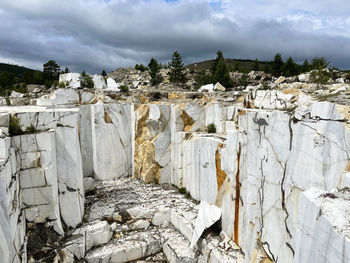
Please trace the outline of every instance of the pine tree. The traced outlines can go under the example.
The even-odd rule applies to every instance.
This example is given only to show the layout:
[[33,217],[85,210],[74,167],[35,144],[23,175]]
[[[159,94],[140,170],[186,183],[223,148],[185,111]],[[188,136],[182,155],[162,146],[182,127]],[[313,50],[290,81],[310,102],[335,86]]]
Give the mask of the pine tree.
[[170,80],[172,83],[183,84],[186,82],[186,75],[184,67],[181,56],[176,50],[173,54],[171,62],[168,63],[170,71],[169,74]]
[[298,66],[294,61],[292,57],[289,57],[287,61],[286,62],[283,67],[283,71],[284,75],[288,77],[289,76],[294,76],[298,74]]
[[101,75],[105,77],[106,75],[107,77],[107,74],[105,70],[103,69],[101,73]]
[[81,72],[80,83],[82,88],[93,88],[93,81],[90,75],[86,74],[85,70],[83,70],[82,74]]
[[274,58],[274,60],[272,64],[272,69],[274,76],[279,76],[281,75],[283,70],[283,66],[284,64],[280,53],[277,53]]
[[65,67],[64,73],[70,73],[70,71],[68,67]]
[[151,83],[153,86],[158,84],[161,83],[162,79],[162,77],[159,73],[161,66],[156,59],[152,58],[151,59],[148,65],[148,67],[149,73],[151,77]]
[[320,70],[324,68],[327,68],[329,64],[329,62],[323,57],[321,57],[319,58],[316,57],[312,59],[312,68],[315,69]]
[[310,65],[307,59],[305,59],[302,66],[302,72],[308,72],[310,69]]
[[57,79],[60,71],[60,66],[53,60],[49,60],[48,62],[43,65],[43,71],[47,79],[50,81]]
[[224,58],[223,54],[221,50],[219,50],[218,49],[216,58],[211,68],[211,73],[214,75],[218,64],[220,60],[224,60]]
[[222,52],[220,49],[217,53],[217,56],[211,69],[213,82],[220,82],[223,86],[227,87],[231,87],[233,84],[233,82],[230,76],[229,72],[229,68],[226,63]]
[[234,61],[234,66],[233,70],[235,71],[239,71],[240,69],[239,68],[239,64],[237,60]]
[[259,62],[257,58],[254,60],[253,66],[253,70],[255,71],[259,71]]

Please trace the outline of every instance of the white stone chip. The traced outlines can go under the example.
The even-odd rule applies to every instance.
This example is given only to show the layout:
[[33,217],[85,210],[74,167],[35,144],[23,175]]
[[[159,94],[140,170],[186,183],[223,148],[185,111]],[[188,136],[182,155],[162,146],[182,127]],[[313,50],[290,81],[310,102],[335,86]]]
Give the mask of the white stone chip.
[[217,221],[220,219],[222,211],[219,207],[210,204],[204,201],[201,201],[199,208],[197,219],[195,225],[195,227],[191,242],[191,246],[189,247],[193,248],[196,244],[202,234],[204,230],[212,225]]

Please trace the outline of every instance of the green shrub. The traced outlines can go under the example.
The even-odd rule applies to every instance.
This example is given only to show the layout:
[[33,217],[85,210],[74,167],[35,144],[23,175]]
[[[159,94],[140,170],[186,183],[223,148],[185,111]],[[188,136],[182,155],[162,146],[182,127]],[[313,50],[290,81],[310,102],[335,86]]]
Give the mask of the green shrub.
[[60,82],[59,85],[60,88],[65,88],[66,84],[65,82]]
[[23,134],[23,132],[20,126],[20,122],[19,118],[15,116],[11,116],[10,122],[9,125],[9,134],[12,136],[19,135]]
[[27,127],[25,131],[25,133],[32,134],[32,133],[36,133],[37,131],[37,129],[32,125],[28,127]]
[[247,73],[243,73],[242,77],[239,79],[239,85],[242,86],[246,87],[249,83],[248,78],[248,77]]
[[87,72],[83,71],[80,78],[81,83],[81,87],[84,88],[89,88],[89,89],[93,88],[94,84],[93,85],[93,81],[90,75],[89,75],[85,73]]
[[143,64],[138,65],[140,64],[136,64],[135,66],[135,70],[141,70],[139,71],[143,72],[147,70],[147,66],[146,68]]
[[186,188],[182,187],[183,188],[179,188],[178,191],[178,192],[182,194],[186,194],[187,192]]
[[319,84],[326,84],[330,78],[330,74],[324,71],[320,70],[313,70],[311,74],[311,78],[312,82]]
[[212,123],[208,125],[207,128],[207,132],[210,133],[216,133],[216,127],[214,123]]
[[54,80],[53,83],[53,84],[54,87],[58,87],[59,85],[59,84],[58,80]]
[[129,90],[128,86],[124,85],[123,85],[119,87],[120,91],[123,92],[128,92]]

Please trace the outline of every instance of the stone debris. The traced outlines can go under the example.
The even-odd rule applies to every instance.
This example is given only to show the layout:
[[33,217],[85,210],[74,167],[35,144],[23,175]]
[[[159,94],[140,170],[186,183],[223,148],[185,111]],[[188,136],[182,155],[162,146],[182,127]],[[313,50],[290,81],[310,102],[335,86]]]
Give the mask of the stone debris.
[[[85,231],[86,241],[93,240],[88,244],[93,244],[98,247],[94,249],[91,245],[86,244],[85,249],[87,252],[85,258],[88,262],[111,262],[128,262],[134,260],[140,259],[163,252],[169,262],[197,262],[201,253],[195,249],[190,249],[190,243],[177,229],[184,229],[187,225],[192,225],[191,232],[193,232],[193,228],[198,210],[198,205],[192,200],[179,193],[177,189],[169,186],[163,186],[147,184],[137,180],[129,178],[121,178],[117,180],[100,182],[96,189],[96,193],[92,195],[87,195],[87,212],[90,216],[86,217],[88,225],[74,231],[72,236],[77,236]],[[114,203],[115,210],[113,212],[120,215],[127,211],[129,215],[127,219],[123,220],[119,220],[100,214],[100,210],[110,210],[110,203]],[[71,240],[67,248],[70,252],[81,256],[83,247],[80,244],[81,237],[77,237],[74,246]],[[108,239],[113,223],[115,226],[112,239],[105,245],[99,246],[97,244],[103,244]],[[172,210],[177,215],[178,219],[175,228],[171,223]],[[108,221],[92,221],[91,214],[98,213],[98,217],[103,218]],[[90,238],[88,238],[88,231],[93,233]],[[107,222],[113,222],[109,227]],[[190,224],[185,220],[191,220]],[[133,192],[128,190],[133,188]],[[241,253],[238,249],[236,253]],[[141,202],[142,207],[138,206]],[[218,234],[215,235],[220,238]]]
[[83,183],[84,189],[85,194],[95,190],[96,186],[95,188],[95,180],[91,177],[87,177],[83,179]]
[[198,89],[198,92],[213,92],[214,90],[214,84],[207,84],[205,85],[204,85]]
[[193,248],[204,231],[204,230],[212,225],[221,218],[221,209],[215,205],[211,205],[204,201],[201,201],[195,225],[194,232],[194,233],[191,240],[191,246],[189,247]]

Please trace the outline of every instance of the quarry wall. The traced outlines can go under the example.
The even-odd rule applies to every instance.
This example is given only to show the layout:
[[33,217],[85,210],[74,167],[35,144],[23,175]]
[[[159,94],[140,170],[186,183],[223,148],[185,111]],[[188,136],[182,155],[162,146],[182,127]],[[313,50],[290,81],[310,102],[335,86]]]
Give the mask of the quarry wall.
[[[289,105],[291,98],[266,92],[247,98],[246,105],[226,106],[214,101],[136,104],[130,103],[108,104],[89,104],[72,107],[71,102],[54,109],[45,106],[5,107],[0,110],[0,124],[4,131],[9,128],[11,118],[17,118],[21,128],[26,134],[0,137],[0,234],[0,254],[5,256],[6,262],[26,262],[26,221],[40,223],[48,222],[61,235],[67,227],[75,227],[81,222],[84,212],[84,178],[91,177],[100,180],[109,180],[129,175],[149,183],[168,183],[184,189],[197,201],[203,200],[222,208],[221,229],[240,246],[245,255],[245,262],[258,262],[259,255],[267,255],[273,262],[303,262],[307,258],[317,258],[319,262],[345,262],[350,260],[347,227],[345,223],[337,221],[335,208],[346,216],[347,207],[345,201],[348,197],[346,192],[338,194],[335,200],[326,199],[328,193],[350,187],[350,159],[349,108],[327,102],[312,102],[302,97]],[[206,126],[215,123],[217,133],[206,133]]]

